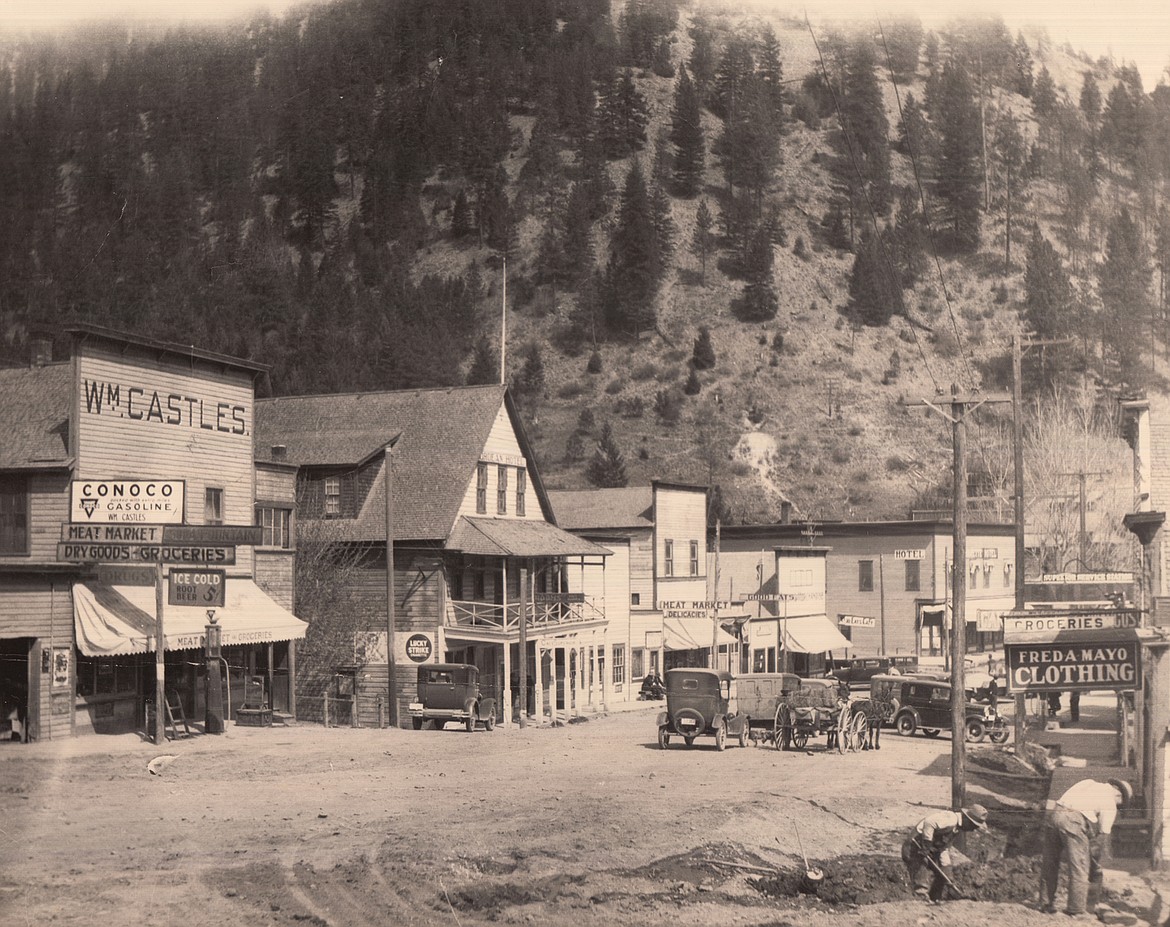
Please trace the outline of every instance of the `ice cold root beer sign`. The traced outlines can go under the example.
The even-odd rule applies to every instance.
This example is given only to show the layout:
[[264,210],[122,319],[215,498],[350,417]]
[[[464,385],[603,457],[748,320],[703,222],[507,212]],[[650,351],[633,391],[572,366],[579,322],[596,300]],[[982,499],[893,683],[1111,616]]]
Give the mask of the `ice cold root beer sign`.
[[1009,691],[1013,693],[1030,693],[1049,690],[1089,690],[1100,689],[1127,691],[1136,689],[1140,678],[1140,643],[1135,639],[1086,643],[1004,644],[1009,677]]

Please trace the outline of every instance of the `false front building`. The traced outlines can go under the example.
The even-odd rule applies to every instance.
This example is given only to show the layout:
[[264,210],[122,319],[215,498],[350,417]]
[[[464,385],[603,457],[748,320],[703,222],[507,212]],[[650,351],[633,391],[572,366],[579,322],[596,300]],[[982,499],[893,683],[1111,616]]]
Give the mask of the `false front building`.
[[[263,568],[258,571],[253,442],[254,378],[266,368],[251,362],[88,326],[66,330],[68,361],[53,363],[45,341],[33,366],[0,371],[0,429],[6,438],[0,443],[0,700],[7,732],[31,739],[52,739],[73,733],[126,731],[144,727],[147,702],[156,698],[159,599],[162,592],[165,690],[176,712],[195,719],[203,712],[204,633],[211,616],[219,626],[234,705],[241,705],[246,677],[263,677],[266,697],[275,708],[291,709],[294,640],[303,636],[305,625],[291,614],[291,591],[285,583],[283,604],[262,590]],[[275,550],[270,565],[288,555]]]
[[[514,404],[503,386],[474,387],[280,398],[257,403],[258,445],[268,448],[271,458],[298,466],[299,583],[320,590],[311,612],[314,626],[303,650],[300,713],[307,718],[330,704],[353,706],[352,724],[402,724],[416,693],[417,666],[427,663],[464,662],[479,666],[482,695],[493,698],[505,724],[521,709],[541,719],[546,711],[572,711],[601,702],[606,618],[603,598],[569,591],[568,570],[604,563],[608,550],[557,528]],[[520,667],[523,652],[527,684],[521,698]]]

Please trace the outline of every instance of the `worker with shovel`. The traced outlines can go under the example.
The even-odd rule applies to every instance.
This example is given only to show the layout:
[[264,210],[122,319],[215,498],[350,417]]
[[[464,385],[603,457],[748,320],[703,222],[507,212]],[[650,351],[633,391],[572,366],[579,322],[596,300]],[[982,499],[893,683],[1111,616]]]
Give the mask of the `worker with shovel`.
[[961,897],[950,876],[950,846],[959,833],[986,829],[988,810],[980,804],[973,804],[958,811],[942,810],[934,812],[922,819],[909,834],[902,847],[902,858],[907,867],[915,895],[931,902],[942,902],[948,888],[954,896]]
[[1084,779],[1071,786],[1046,813],[1041,835],[1042,857],[1040,896],[1041,911],[1056,913],[1055,901],[1062,854],[1067,856],[1069,869],[1067,915],[1078,915],[1086,913],[1090,882],[1101,882],[1101,863],[1108,860],[1111,850],[1111,832],[1119,810],[1129,805],[1133,798],[1133,787],[1125,780],[1111,779],[1106,782]]

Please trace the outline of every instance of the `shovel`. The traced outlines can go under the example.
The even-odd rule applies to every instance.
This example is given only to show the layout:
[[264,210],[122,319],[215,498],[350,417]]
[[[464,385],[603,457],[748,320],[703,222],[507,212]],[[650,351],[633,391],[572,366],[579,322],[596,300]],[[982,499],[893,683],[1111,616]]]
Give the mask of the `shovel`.
[[820,868],[810,867],[803,846],[795,819],[792,824],[794,828],[805,869],[801,884],[801,890],[808,894],[816,894],[825,874]]
[[938,863],[928,854],[924,853],[923,858],[926,863],[943,881],[955,900],[965,900],[974,901],[978,900],[972,896],[962,893]]

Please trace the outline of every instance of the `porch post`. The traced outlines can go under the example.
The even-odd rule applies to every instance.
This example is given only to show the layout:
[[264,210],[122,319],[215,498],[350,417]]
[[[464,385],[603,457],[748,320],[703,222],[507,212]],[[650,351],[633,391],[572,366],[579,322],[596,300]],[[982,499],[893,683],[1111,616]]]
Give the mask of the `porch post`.
[[600,707],[603,712],[607,709],[607,694],[608,688],[606,680],[606,674],[610,671],[608,647],[604,633],[600,647],[599,674],[600,698]]
[[555,727],[557,722],[557,697],[558,689],[557,656],[559,648],[554,644],[549,648],[550,659],[549,699],[550,719],[550,724]]
[[589,664],[590,668],[588,700],[591,708],[596,708],[595,695],[595,689],[597,677],[597,660],[596,633],[594,630],[591,634],[591,643],[589,649]]
[[[527,721],[528,710],[527,699],[527,682],[528,678],[527,663],[527,621],[528,599],[527,591],[528,573],[526,561],[522,561],[519,577],[518,630],[518,674],[519,702],[520,708],[518,721],[520,728],[525,728]],[[504,624],[506,628],[506,610]]]
[[537,637],[534,641],[534,704],[536,724],[543,724],[543,698],[542,665],[541,642]]
[[503,685],[502,689],[503,707],[503,724],[506,728],[512,724],[512,691],[510,683],[511,662],[510,653],[511,645],[506,639],[503,644]]

